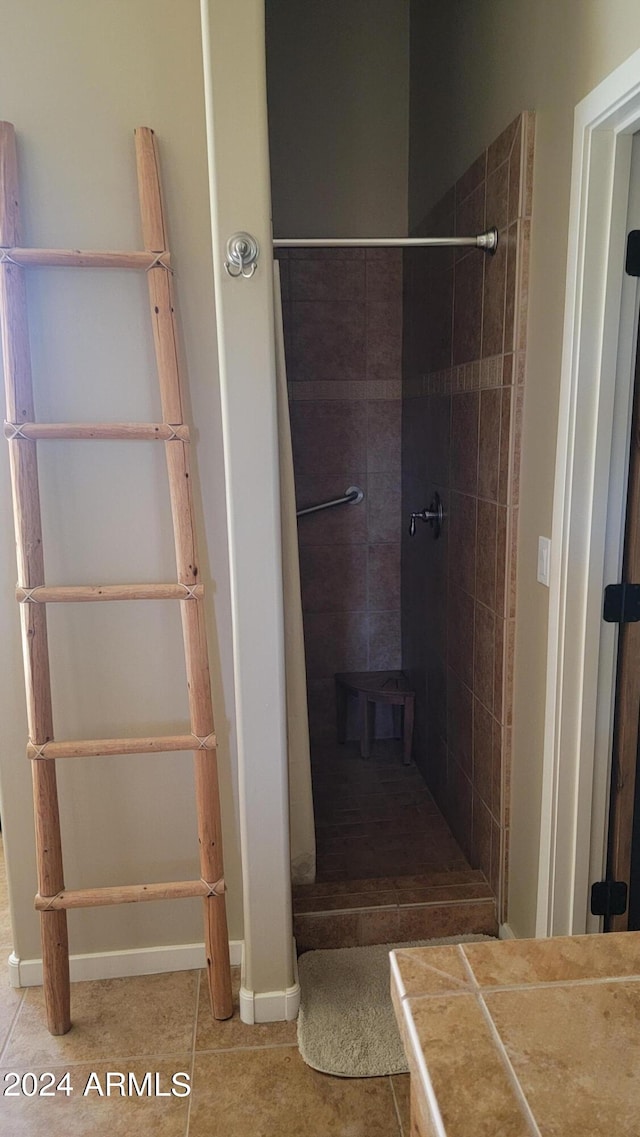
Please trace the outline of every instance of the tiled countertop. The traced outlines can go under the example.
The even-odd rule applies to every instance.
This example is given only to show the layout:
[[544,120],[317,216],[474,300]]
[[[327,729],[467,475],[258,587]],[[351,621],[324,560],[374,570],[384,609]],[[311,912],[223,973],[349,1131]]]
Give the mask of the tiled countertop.
[[640,1134],[640,932],[536,940],[489,941],[440,947],[401,949],[391,952],[391,992],[411,1072],[412,1110],[412,1137],[636,1137]]

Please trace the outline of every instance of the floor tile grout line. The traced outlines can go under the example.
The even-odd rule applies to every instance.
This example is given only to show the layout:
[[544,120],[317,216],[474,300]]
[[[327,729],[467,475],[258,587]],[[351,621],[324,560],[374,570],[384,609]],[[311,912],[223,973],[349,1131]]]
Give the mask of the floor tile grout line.
[[89,1066],[93,1064],[122,1063],[145,1063],[153,1060],[162,1062],[179,1058],[189,1058],[189,1051],[177,1048],[171,1052],[156,1051],[149,1053],[106,1056],[102,1055],[77,1058],[73,1057],[65,1059],[64,1055],[52,1057],[50,1054],[44,1061],[19,1058],[10,1064],[5,1061],[0,1063],[0,1070],[14,1069],[29,1062],[31,1071],[41,1072],[47,1069],[73,1070],[83,1066]]
[[393,1075],[388,1075],[389,1079],[392,1098],[395,1109],[399,1135],[399,1137],[405,1137],[397,1099],[393,1079]]
[[194,1093],[194,1084],[195,1062],[197,1035],[197,1030],[199,1015],[200,994],[202,983],[202,972],[200,968],[197,974],[195,1008],[195,1012],[192,1035],[191,1057],[190,1068],[190,1081],[191,1091],[188,1104],[187,1112],[185,1133],[184,1137],[188,1137],[191,1117],[191,1111]]
[[243,1046],[225,1047],[199,1049],[195,1052],[196,1056],[217,1054],[227,1054],[253,1052],[259,1050],[294,1049],[298,1051],[297,1041],[288,1041],[290,1042],[256,1044],[252,1046],[248,1045]]
[[27,988],[22,988],[22,994],[11,1020],[2,1046],[0,1049],[0,1066],[2,1065],[2,1061],[21,1012],[25,1002]]
[[463,963],[471,981],[476,1002],[489,1029],[494,1045],[503,1065],[521,1108],[528,1126],[533,1137],[542,1137],[541,1133],[530,1105],[508,1054],[505,1046],[486,1004],[480,987],[462,946],[458,945]]

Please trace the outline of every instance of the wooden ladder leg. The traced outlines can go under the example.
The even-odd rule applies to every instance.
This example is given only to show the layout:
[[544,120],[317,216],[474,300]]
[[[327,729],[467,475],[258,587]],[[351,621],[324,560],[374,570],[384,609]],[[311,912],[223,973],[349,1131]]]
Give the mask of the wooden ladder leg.
[[[195,750],[196,798],[201,872],[206,883],[221,889],[205,898],[205,939],[209,988],[214,1018],[230,1018],[233,1012],[225,899],[224,895],[220,805],[216,753],[212,750]],[[171,275],[164,264],[160,263],[148,271],[149,297],[164,422],[174,427],[183,424],[183,416],[177,335]],[[188,444],[178,437],[165,443],[179,582],[191,586],[198,582],[198,562],[195,538],[195,525],[189,466]],[[203,601],[199,599],[181,602],[182,619],[192,731],[200,740],[213,732],[214,726]],[[167,248],[156,147],[153,132],[148,128],[138,128],[135,135],[141,216],[145,249],[159,255]]]
[[[34,413],[24,270],[6,261],[0,261],[0,314],[7,420],[14,423],[33,421]],[[9,443],[18,569],[18,586],[28,588],[44,585],[44,571],[36,446],[35,441],[14,440]],[[22,604],[21,609],[22,639],[30,741],[38,747],[53,738],[53,727],[45,605]],[[39,894],[49,898],[64,888],[55,762],[34,759],[32,764]],[[67,1033],[71,1024],[67,924],[65,911],[46,911],[41,914],[44,989],[49,1031],[56,1035]],[[0,247],[19,246],[18,184],[15,136],[10,123],[0,123]]]

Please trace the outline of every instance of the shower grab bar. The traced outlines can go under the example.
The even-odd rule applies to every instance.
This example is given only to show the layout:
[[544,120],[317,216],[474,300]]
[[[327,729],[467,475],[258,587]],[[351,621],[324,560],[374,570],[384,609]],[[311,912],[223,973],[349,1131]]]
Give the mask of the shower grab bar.
[[345,492],[344,496],[298,510],[295,517],[299,517],[344,504],[357,504],[364,499],[364,492],[360,487],[354,486],[349,486]]

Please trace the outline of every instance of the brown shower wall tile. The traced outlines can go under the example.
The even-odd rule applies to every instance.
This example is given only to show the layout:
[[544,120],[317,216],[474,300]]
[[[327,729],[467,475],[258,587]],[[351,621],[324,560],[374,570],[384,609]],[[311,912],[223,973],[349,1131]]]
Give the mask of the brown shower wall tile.
[[[303,248],[289,248],[288,255],[290,260],[304,259],[323,260],[331,263],[335,260],[365,260],[365,249],[357,246],[352,246],[341,248],[320,247]],[[278,250],[278,256],[282,254],[283,250]]]
[[499,387],[503,381],[503,357],[501,356],[486,357],[479,363],[473,366],[480,368],[480,381],[479,385],[483,388],[492,388]]
[[457,262],[455,268],[452,362],[458,364],[478,359],[481,355],[484,262],[477,252],[472,251]]
[[365,264],[363,260],[348,261],[331,259],[325,260],[315,260],[306,258],[289,262],[291,301],[321,301],[335,304],[339,302],[351,305],[363,304],[365,294]]
[[283,310],[297,506],[303,507],[341,496],[351,484],[362,487],[366,499],[358,505],[341,507],[300,518],[298,526],[311,736],[314,746],[335,741],[335,705],[334,674],[339,671],[395,668],[400,666],[400,523],[402,288],[402,251],[397,249],[298,249],[279,259],[287,300]]
[[342,474],[349,469],[367,470],[367,426],[366,403],[345,401],[336,402],[294,403],[291,407],[291,423],[295,476],[311,474]]
[[530,218],[532,213],[533,180],[534,162],[535,130],[535,113],[529,110],[523,117],[524,141],[523,154],[522,158],[524,187],[523,199],[521,203],[522,216]]
[[379,301],[367,301],[366,356],[366,380],[387,380],[394,377],[401,367],[402,347],[402,304],[400,296],[394,305]]
[[368,397],[367,384],[359,381],[322,380],[312,381],[292,381],[288,383],[290,401],[358,400],[363,400]]
[[300,569],[303,613],[331,613],[347,611],[367,611],[367,545],[323,545],[301,546],[300,551]]
[[[456,208],[458,207],[458,203],[462,202],[482,183],[485,178],[487,163],[487,155],[483,154],[478,157],[461,177],[455,185],[455,198]],[[442,201],[440,209],[444,209],[445,203],[450,201],[450,197],[446,194]]]
[[367,248],[366,253],[366,293],[367,301],[384,302],[395,307],[398,302],[398,297],[402,297],[402,272],[403,258],[402,249],[387,249]]
[[518,252],[519,230],[518,222],[514,222],[503,236],[503,242],[506,247],[506,282],[504,328],[504,352],[512,352],[516,349],[515,334],[515,320]]
[[448,632],[448,664],[462,681],[472,690],[474,685],[474,601],[472,597],[451,585],[449,592],[447,630]]
[[509,218],[510,168],[509,160],[505,160],[500,166],[490,171],[487,176],[486,193],[486,217],[482,221],[501,231],[507,227]]
[[364,380],[366,376],[366,346],[365,311],[363,303],[327,301],[291,302],[291,334],[289,340],[291,346],[287,365],[290,381],[327,380]]
[[[457,236],[471,236],[481,232],[484,228],[485,218],[485,183],[483,179],[470,194],[456,206],[455,223]],[[464,248],[458,252],[458,259],[467,254]]]
[[[453,197],[455,234],[495,225],[499,230],[498,252],[491,258],[461,252],[453,257],[453,295],[443,287],[443,271],[428,270],[414,254],[405,258],[405,318],[411,315],[419,330],[410,336],[412,354],[404,360],[403,405],[408,424],[403,439],[403,514],[437,485],[446,503],[448,548],[444,564],[435,577],[436,557],[431,549],[428,570],[419,571],[414,559],[419,549],[408,542],[403,546],[403,659],[412,674],[427,674],[426,703],[416,705],[418,759],[430,778],[430,786],[463,849],[486,874],[504,909],[511,735],[520,446],[525,371],[534,115],[527,113],[515,119],[465,173],[439,205],[438,218],[433,210],[415,231],[437,234],[436,222],[450,224]],[[417,424],[409,396],[427,393],[427,423]],[[439,359],[436,340],[452,328],[451,355]],[[436,659],[445,653],[449,670],[444,692]],[[446,612],[437,601],[445,586],[447,594]],[[438,430],[430,428],[438,399]],[[473,722],[469,757],[469,718]]]
[[501,389],[500,414],[497,492],[497,501],[506,505],[509,500],[513,501],[513,495],[514,485],[509,485],[511,458],[512,426],[511,418],[513,402],[512,389],[508,385]]
[[371,472],[384,472],[391,473],[399,479],[401,467],[401,400],[367,400],[367,469]]
[[493,801],[494,728],[495,721],[490,713],[478,699],[474,698],[473,705],[473,784],[475,793],[479,795],[491,810]]
[[368,617],[368,669],[375,671],[401,668],[401,644],[400,609],[393,611],[371,612]]
[[476,564],[475,596],[485,606],[495,612],[496,606],[497,530],[497,506],[493,503],[478,499],[477,508],[477,530],[478,534]]
[[526,350],[530,260],[530,235],[531,221],[525,219],[520,223],[521,235],[518,242],[518,264],[519,268],[517,286],[516,350],[521,351]]
[[498,167],[509,158],[517,138],[519,138],[521,129],[521,120],[522,116],[518,116],[515,120],[508,125],[505,129],[489,147],[487,153],[487,171],[490,172]]
[[523,127],[521,122],[516,133],[508,160],[508,222],[510,223],[522,215],[523,205],[522,198],[523,186],[523,148],[525,144]]
[[368,548],[368,598],[367,605],[369,612],[399,610],[401,605],[401,568],[400,547],[398,543],[390,543],[379,545],[371,544]]
[[461,492],[474,495],[477,493],[478,479],[479,417],[479,393],[474,391],[454,395],[452,399],[451,432],[451,487]]
[[473,496],[450,491],[448,516],[449,530],[449,578],[450,582],[470,595],[474,595],[476,568],[476,527],[477,499]]
[[368,538],[371,543],[397,543],[400,539],[401,492],[399,475],[382,472],[368,474],[367,516]]
[[505,607],[511,598],[510,591],[507,587],[508,575],[511,569],[507,559],[510,551],[509,541],[510,537],[510,520],[509,511],[506,506],[497,506],[496,521],[496,589],[494,610],[498,616],[515,615],[512,611],[505,611]]
[[473,794],[473,834],[472,838],[473,848],[472,864],[477,865],[483,872],[489,881],[491,877],[492,851],[492,831],[493,823],[491,815],[485,804],[477,793]]
[[307,675],[310,680],[332,677],[336,672],[362,671],[368,668],[368,620],[366,612],[345,611],[338,613],[319,613],[305,612],[304,623]]
[[476,602],[475,615],[473,690],[480,700],[492,713],[494,706],[495,658],[495,616],[493,612],[482,604]]
[[450,668],[447,674],[447,723],[446,727],[449,749],[466,775],[471,779],[473,766],[473,696],[471,691]]
[[504,351],[505,329],[505,310],[507,251],[505,239],[506,230],[502,230],[499,237],[498,247],[494,255],[484,257],[484,289],[482,315],[482,357],[495,356]]
[[482,391],[480,395],[479,443],[478,466],[478,496],[489,501],[499,501],[501,462],[501,450],[500,445],[502,413],[502,390],[500,387]]
[[[367,521],[365,501],[359,506],[333,509],[302,517],[298,521],[298,539],[300,548],[311,545],[367,544]],[[303,474],[296,472],[296,502],[299,509],[331,499],[343,493],[351,485],[359,486],[367,494],[367,475],[361,469],[345,467],[344,472],[337,474]]]

